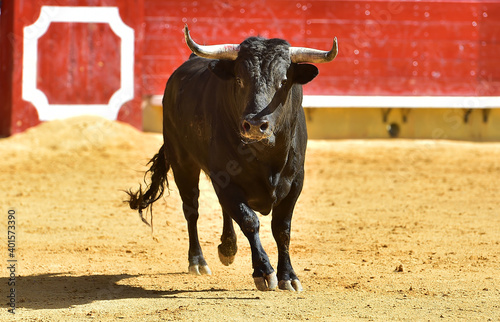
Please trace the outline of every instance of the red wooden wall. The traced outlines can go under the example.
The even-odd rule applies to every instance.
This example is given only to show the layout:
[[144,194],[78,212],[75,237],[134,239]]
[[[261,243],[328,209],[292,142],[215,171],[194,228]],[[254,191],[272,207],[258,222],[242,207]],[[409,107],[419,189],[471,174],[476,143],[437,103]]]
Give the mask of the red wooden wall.
[[[114,92],[120,88],[120,40],[107,23],[93,23],[51,22],[45,34],[38,39],[38,49],[36,83],[36,88],[45,94],[50,104],[106,104]],[[135,54],[134,70],[135,78],[133,98],[122,105],[117,118],[140,128],[142,124],[141,105],[142,101],[141,62],[143,34],[143,0],[128,0],[3,0],[0,18],[0,97],[0,135],[4,136],[20,132],[41,122],[33,104],[22,99],[23,83],[23,64],[24,28],[44,19],[52,19],[50,13],[45,15],[41,12],[42,6],[74,6],[117,7],[123,23],[134,29]]]
[[[38,68],[37,87],[47,95],[49,102],[56,104],[93,104],[106,103],[114,92],[120,88],[120,52],[116,49],[120,47],[120,38],[116,36],[108,24],[100,23],[83,24],[83,23],[72,24],[56,22],[50,25],[46,33],[39,39]],[[59,71],[59,74],[54,75],[54,71]],[[64,70],[58,67],[65,66]]]
[[500,95],[500,1],[468,1],[458,0],[424,1],[294,0],[278,0],[232,1],[222,0],[174,1],[146,0],[145,5],[145,47],[143,83],[147,93],[162,93],[165,81],[171,73],[188,55],[189,51],[183,43],[181,30],[184,23],[188,23],[192,36],[196,41],[208,44],[224,42],[238,43],[250,35],[285,38],[293,45],[330,49],[333,36],[339,39],[339,54],[334,63],[320,65],[320,77],[305,87],[305,94],[340,95]]
[[[331,48],[332,38],[336,36],[339,41],[339,54],[333,63],[319,65],[321,75],[305,88],[305,94],[332,95],[428,95],[465,96],[500,96],[500,1],[480,0],[402,1],[364,0],[197,0],[191,1],[164,0],[3,0],[0,20],[0,136],[19,132],[39,122],[37,112],[31,104],[22,99],[23,28],[32,24],[39,18],[41,6],[100,6],[117,7],[124,23],[134,29],[134,99],[121,106],[118,118],[141,128],[141,103],[144,96],[161,95],[169,75],[191,54],[183,41],[182,27],[187,23],[196,42],[207,44],[224,43],[239,43],[248,36],[256,35],[285,38],[294,46],[307,46],[325,50]],[[37,89],[43,91],[51,104],[104,104],[120,85],[119,47],[121,42],[107,24],[52,23],[47,31],[38,41]]]

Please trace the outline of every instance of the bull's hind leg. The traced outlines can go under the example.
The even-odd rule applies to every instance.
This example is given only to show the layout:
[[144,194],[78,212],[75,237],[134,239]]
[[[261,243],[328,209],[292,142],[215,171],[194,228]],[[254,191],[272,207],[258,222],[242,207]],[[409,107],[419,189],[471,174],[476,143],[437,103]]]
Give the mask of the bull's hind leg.
[[208,266],[204,258],[198,237],[197,223],[199,216],[198,209],[199,205],[198,201],[199,195],[199,181],[200,169],[186,161],[182,161],[182,166],[172,164],[172,169],[174,174],[174,178],[180,194],[183,204],[183,210],[185,218],[187,222],[189,237],[189,250],[188,254],[189,264],[189,272],[196,275],[211,275],[211,271]]
[[218,247],[218,253],[221,263],[227,266],[233,263],[235,256],[237,252],[237,240],[233,225],[233,221],[231,217],[227,212],[223,211],[223,230],[221,238],[221,243]]

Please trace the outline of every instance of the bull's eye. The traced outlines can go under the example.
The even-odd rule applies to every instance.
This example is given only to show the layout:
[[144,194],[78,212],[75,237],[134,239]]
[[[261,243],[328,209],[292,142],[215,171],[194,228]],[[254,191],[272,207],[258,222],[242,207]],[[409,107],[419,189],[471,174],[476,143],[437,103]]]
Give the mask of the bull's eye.
[[286,86],[287,82],[287,79],[286,78],[282,80],[279,86],[281,88],[285,86]]
[[237,85],[241,87],[242,89],[244,85],[242,79],[238,77],[236,77],[236,81]]

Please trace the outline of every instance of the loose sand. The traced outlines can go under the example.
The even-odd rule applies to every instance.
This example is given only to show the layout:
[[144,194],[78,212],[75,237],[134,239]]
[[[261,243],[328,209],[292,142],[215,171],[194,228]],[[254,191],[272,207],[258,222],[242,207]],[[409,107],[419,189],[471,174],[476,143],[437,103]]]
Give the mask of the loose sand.
[[[221,321],[330,320],[500,320],[500,144],[439,141],[381,140],[309,141],[306,167],[306,183],[294,215],[291,257],[305,290],[301,293],[255,291],[248,244],[238,228],[239,252],[233,265],[226,267],[219,262],[217,252],[222,226],[220,207],[206,176],[201,177],[200,240],[213,275],[198,277],[187,274],[187,233],[178,193],[171,179],[172,193],[154,205],[155,223],[153,233],[123,201],[126,197],[124,190],[137,187],[142,180],[145,165],[162,144],[161,135],[142,133],[126,125],[92,117],[79,118],[45,123],[22,134],[0,140],[0,230],[3,237],[7,236],[7,213],[12,207],[16,213],[16,316],[7,313],[8,279],[6,238],[1,249],[0,290],[2,301],[0,320],[16,319],[29,321],[108,320],[146,321],[165,320]],[[261,239],[275,266],[277,254],[270,228],[270,217],[261,217]]]

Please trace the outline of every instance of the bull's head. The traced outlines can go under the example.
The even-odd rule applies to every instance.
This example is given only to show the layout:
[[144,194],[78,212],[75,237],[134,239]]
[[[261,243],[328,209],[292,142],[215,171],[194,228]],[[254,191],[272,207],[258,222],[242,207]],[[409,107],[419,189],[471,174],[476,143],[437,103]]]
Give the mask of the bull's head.
[[301,97],[292,97],[291,89],[294,84],[306,84],[316,77],[318,73],[317,67],[307,63],[323,63],[332,61],[336,57],[338,49],[335,37],[331,51],[324,51],[300,47],[290,47],[289,43],[280,39],[265,39],[253,37],[247,39],[239,45],[231,44],[204,46],[196,44],[190,37],[187,25],[184,30],[186,42],[193,53],[203,58],[214,59],[209,64],[209,69],[220,78],[233,82],[236,103],[238,107],[234,112],[239,124],[239,130],[242,140],[247,143],[260,141],[266,139],[271,144],[274,140],[274,135],[283,119],[283,113],[292,112],[284,110],[291,107],[290,100],[301,100]]

